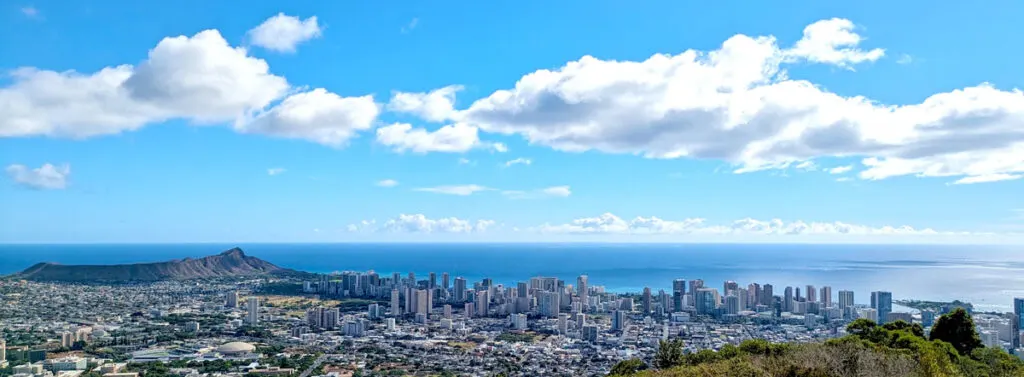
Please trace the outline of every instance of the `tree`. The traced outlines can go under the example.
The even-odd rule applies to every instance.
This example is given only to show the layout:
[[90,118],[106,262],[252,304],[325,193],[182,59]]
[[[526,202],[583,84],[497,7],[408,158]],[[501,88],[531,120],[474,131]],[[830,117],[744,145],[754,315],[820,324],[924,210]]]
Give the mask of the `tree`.
[[625,360],[619,362],[613,366],[610,372],[609,376],[629,376],[635,374],[640,371],[647,369],[647,365],[641,360],[637,358]]
[[911,324],[906,322],[902,320],[898,320],[893,322],[887,323],[882,326],[885,329],[889,331],[906,331],[918,337],[924,338],[924,331],[920,324]]
[[930,340],[940,340],[951,344],[957,351],[961,355],[970,355],[975,349],[984,347],[976,330],[972,317],[962,308],[958,308],[953,311],[938,318],[932,328],[930,335]]
[[659,342],[659,346],[654,357],[655,366],[660,369],[668,369],[683,364],[684,360],[683,351],[683,342],[677,338],[676,340],[668,341],[662,340]]

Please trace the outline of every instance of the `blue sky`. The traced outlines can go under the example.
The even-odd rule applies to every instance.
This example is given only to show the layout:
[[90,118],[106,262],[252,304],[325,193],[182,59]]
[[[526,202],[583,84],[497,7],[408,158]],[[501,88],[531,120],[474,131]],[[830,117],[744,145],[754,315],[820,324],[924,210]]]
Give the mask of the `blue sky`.
[[1006,0],[977,5],[912,1],[750,3],[739,6],[672,1],[504,2],[310,2],[295,4],[254,0],[241,8],[225,2],[101,2],[9,1],[0,6],[0,165],[0,242],[154,242],[535,241],[854,242],[1024,243],[1024,100],[1023,51],[1008,47],[1021,38],[1016,15],[1024,14],[1024,4]]

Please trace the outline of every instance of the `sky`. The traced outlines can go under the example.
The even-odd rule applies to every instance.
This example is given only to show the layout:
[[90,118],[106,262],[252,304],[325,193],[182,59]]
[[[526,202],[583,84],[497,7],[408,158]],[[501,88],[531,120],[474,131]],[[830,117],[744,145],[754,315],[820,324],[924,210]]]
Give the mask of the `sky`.
[[245,7],[209,1],[12,1],[0,7],[0,243],[207,242],[538,242],[776,242],[1024,244],[1024,59],[1017,22],[1024,3],[1006,0],[977,4],[913,1],[707,3],[674,1],[362,2],[247,2]]

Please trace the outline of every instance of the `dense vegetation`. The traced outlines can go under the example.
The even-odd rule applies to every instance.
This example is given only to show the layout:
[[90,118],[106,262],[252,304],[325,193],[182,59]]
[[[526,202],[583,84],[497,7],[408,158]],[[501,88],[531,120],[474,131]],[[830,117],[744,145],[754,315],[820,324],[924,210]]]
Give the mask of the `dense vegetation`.
[[728,345],[717,351],[707,350],[683,355],[681,341],[662,342],[657,353],[649,363],[639,359],[624,360],[612,369],[610,376],[662,377],[771,376],[804,377],[902,376],[939,377],[1024,377],[1024,361],[999,349],[984,347],[974,329],[974,322],[966,311],[958,309],[938,319],[927,338],[920,325],[900,321],[882,325],[863,319],[856,320],[847,327],[848,336],[821,343],[805,344],[772,344],[763,340],[748,340],[737,346]]

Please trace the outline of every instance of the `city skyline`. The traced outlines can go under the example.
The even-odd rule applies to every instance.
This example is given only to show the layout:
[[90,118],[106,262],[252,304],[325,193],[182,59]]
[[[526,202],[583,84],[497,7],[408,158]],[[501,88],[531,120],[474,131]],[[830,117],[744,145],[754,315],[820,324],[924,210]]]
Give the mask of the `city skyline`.
[[122,1],[64,6],[45,1],[0,6],[0,110],[0,167],[5,168],[0,187],[0,243],[205,242],[531,241],[590,242],[941,243],[1024,244],[1024,164],[1020,129],[1024,116],[1024,83],[1011,65],[1022,52],[1004,48],[1003,31],[1013,28],[1024,5],[1004,0],[990,7],[938,6],[918,0],[900,3],[793,4],[793,13],[765,3],[736,8],[722,4],[590,2],[585,6],[563,3],[409,5],[396,10],[377,4],[276,4],[261,0],[243,8],[194,1],[144,4]]

